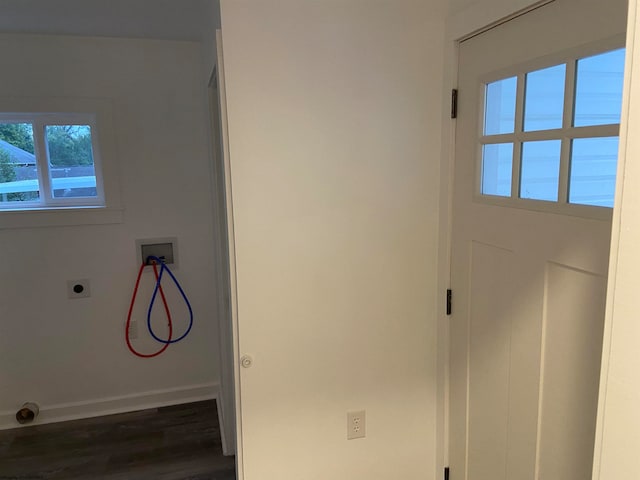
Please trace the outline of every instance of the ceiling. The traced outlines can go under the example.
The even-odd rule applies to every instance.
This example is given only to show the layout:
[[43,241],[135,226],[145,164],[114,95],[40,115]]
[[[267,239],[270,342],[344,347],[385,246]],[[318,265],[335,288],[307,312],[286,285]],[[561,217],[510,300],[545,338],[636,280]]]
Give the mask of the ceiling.
[[205,29],[220,25],[218,1],[214,0],[0,0],[0,33],[24,33],[99,36],[143,38],[200,41]]

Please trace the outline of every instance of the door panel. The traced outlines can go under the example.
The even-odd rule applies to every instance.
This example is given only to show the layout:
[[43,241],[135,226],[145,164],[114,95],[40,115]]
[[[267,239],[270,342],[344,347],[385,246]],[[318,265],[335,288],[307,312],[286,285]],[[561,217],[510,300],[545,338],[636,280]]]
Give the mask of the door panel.
[[[511,327],[508,313],[511,309],[512,288],[508,279],[512,277],[515,263],[515,252],[492,245],[472,242],[470,252],[470,309],[474,314],[470,321],[469,344],[470,395],[475,401],[469,405],[469,457],[470,468],[479,475],[489,478],[494,474],[496,465],[505,465],[508,440],[509,386],[511,351]],[[508,301],[500,301],[504,297]]]
[[565,265],[551,263],[547,265],[545,292],[546,302],[543,323],[544,335],[542,383],[544,387],[541,397],[540,414],[540,445],[539,478],[590,478],[592,465],[583,461],[583,452],[592,452],[594,447],[595,427],[593,416],[597,409],[598,377],[594,372],[599,372],[602,349],[603,321],[605,302],[606,281],[605,277],[574,269]]
[[[485,201],[479,194],[483,96],[485,83],[564,62],[568,54],[584,56],[623,46],[627,1],[559,0],[460,44],[459,92],[453,208],[452,285],[455,295],[451,325],[450,406],[450,471],[452,480],[584,480],[590,477],[592,461],[610,234],[610,215],[571,215],[547,205],[538,211],[514,206],[497,200]],[[571,143],[562,136],[562,151],[566,159]],[[515,124],[523,123],[524,108],[517,108]],[[569,177],[569,164],[562,163],[560,177]],[[514,161],[514,187],[521,171]],[[564,125],[568,125],[570,112],[564,111]],[[521,144],[515,146],[516,158],[522,151]],[[576,81],[570,72],[567,85]],[[567,196],[566,187],[559,195]]]

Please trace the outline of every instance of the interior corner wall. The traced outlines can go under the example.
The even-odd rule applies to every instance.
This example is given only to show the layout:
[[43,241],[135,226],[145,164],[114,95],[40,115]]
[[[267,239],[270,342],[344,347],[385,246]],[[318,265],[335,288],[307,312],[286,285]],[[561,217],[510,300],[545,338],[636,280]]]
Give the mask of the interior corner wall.
[[217,60],[216,31],[221,28],[220,19],[220,4],[219,0],[205,0],[206,10],[206,16],[203,20],[205,26],[203,30],[202,46],[203,60],[203,70],[205,86],[208,86]]
[[456,40],[483,29],[497,22],[516,14],[546,3],[558,0],[448,0],[447,38]]
[[[0,251],[2,255],[2,275],[0,297],[0,427],[14,426],[15,421],[6,424],[25,400],[40,403],[43,420],[49,421],[200,399],[216,395],[218,382],[217,325],[215,304],[210,170],[207,134],[207,104],[202,83],[202,55],[199,43],[122,39],[12,35],[0,35],[3,54],[0,97],[12,97],[58,98],[73,97],[109,99],[112,103],[118,158],[103,158],[103,162],[118,162],[125,222],[107,225],[12,229],[0,228]],[[191,301],[196,319],[191,335],[156,359],[139,359],[127,351],[124,340],[124,325],[139,263],[135,248],[135,239],[177,236],[180,266],[175,272]],[[134,343],[145,352],[157,351],[159,344],[144,339],[146,311],[154,275],[146,272],[134,316],[138,321],[140,338]],[[91,283],[91,298],[67,299],[67,280],[87,278]],[[185,328],[185,309],[174,302],[176,329]],[[179,301],[173,290],[170,300]]]
[[[438,479],[443,472],[436,472],[436,300],[444,22],[447,7],[439,1],[381,1],[225,0],[221,2],[237,275],[239,354],[253,357],[253,366],[240,370],[241,436],[245,480],[273,480],[286,478],[347,480]],[[347,441],[347,411],[366,409],[366,439]]]

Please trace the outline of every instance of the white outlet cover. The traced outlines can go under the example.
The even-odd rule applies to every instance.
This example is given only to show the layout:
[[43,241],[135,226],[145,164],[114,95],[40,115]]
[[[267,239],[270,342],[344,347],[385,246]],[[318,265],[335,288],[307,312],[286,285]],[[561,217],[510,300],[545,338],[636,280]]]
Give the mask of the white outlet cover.
[[71,299],[86,298],[91,296],[90,279],[80,279],[78,280],[71,280],[67,281],[67,288],[68,298]]
[[365,438],[366,434],[366,413],[363,409],[362,411],[355,411],[347,413],[347,439],[350,440],[361,438]]

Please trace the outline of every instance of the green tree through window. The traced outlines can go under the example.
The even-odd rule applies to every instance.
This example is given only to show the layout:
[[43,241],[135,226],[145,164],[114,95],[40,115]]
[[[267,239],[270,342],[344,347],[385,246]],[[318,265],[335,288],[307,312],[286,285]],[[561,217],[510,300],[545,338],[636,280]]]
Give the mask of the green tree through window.
[[47,141],[49,149],[49,157],[51,165],[55,167],[82,166],[93,165],[93,160],[90,127],[82,125],[51,125],[46,127]]
[[[12,182],[16,180],[17,178],[14,167],[11,163],[10,154],[5,150],[0,147],[0,183]],[[16,201],[23,201],[32,200],[37,198],[37,194],[32,192],[18,192],[16,193],[9,193],[4,195],[0,195],[0,202],[7,201],[11,202]]]
[[0,139],[5,141],[15,146],[32,154],[34,154],[34,143],[31,129],[29,125],[22,123],[6,123],[4,124],[0,124]]

